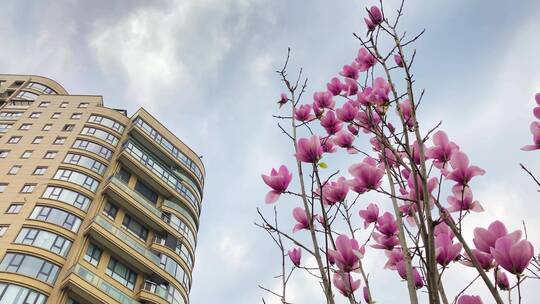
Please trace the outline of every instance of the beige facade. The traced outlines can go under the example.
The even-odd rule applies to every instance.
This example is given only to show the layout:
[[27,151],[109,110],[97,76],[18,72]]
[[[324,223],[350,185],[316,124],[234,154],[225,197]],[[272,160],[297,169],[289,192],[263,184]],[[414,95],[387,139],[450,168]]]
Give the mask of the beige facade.
[[0,75],[0,304],[22,304],[67,303],[71,304],[118,303],[126,304],[147,303],[188,303],[205,174],[202,162],[194,152],[142,108],[128,118],[126,111],[104,107],[101,96],[71,95],[59,84],[47,78],[37,76]]

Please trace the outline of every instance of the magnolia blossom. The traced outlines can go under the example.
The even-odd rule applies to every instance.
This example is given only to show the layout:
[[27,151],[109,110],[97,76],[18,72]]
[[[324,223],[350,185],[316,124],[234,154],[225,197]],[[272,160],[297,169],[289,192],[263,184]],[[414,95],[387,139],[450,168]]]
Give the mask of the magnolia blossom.
[[436,237],[435,242],[435,251],[436,259],[439,264],[443,266],[447,266],[450,262],[456,260],[459,256],[462,249],[462,244],[460,243],[453,244],[452,238],[450,235],[441,233]]
[[380,24],[383,20],[383,16],[381,10],[376,6],[372,6],[369,10],[369,16],[371,20],[374,24]]
[[278,200],[279,196],[287,189],[292,179],[292,174],[288,170],[286,166],[282,165],[278,171],[272,168],[270,175],[261,175],[264,182],[272,189],[266,196],[265,202],[268,204],[273,203]]
[[340,130],[340,131],[336,133],[334,138],[333,140],[336,145],[343,148],[346,148],[349,153],[352,154],[356,154],[357,152],[358,151],[353,148],[353,143],[355,138],[354,135],[349,132],[345,130]]
[[377,60],[375,56],[365,48],[361,48],[358,53],[358,54],[355,60],[358,64],[359,71],[362,72],[366,71],[370,68],[376,64]]
[[395,248],[392,250],[385,251],[385,255],[389,258],[388,259],[384,267],[386,269],[396,270],[397,268],[397,264],[402,261],[404,260],[403,253],[401,249],[402,248]]
[[300,266],[301,256],[301,248],[299,247],[293,249],[288,251],[288,253],[289,257],[294,265],[298,267]]
[[350,274],[351,273],[341,273],[335,272],[333,276],[333,283],[334,285],[340,292],[342,294],[346,297],[348,297],[352,294],[360,287],[361,283],[359,279],[358,280],[354,280]]
[[364,193],[372,189],[377,189],[381,184],[381,180],[384,175],[384,170],[377,165],[377,161],[370,157],[366,157],[361,163],[353,165],[349,167],[349,171],[354,178],[348,181],[352,189],[356,192],[360,194]]
[[333,257],[335,262],[337,266],[341,271],[348,272],[355,270],[359,267],[359,257],[363,256],[365,252],[364,247],[360,248],[358,242],[354,239],[350,239],[345,235],[339,235],[336,239],[335,243],[336,245],[336,250],[329,250],[328,253]]
[[540,93],[537,93],[535,96],[535,100],[538,106],[533,109],[533,113],[536,118],[539,119],[540,119]]
[[307,104],[304,104],[295,109],[294,115],[296,120],[304,122],[307,121],[314,119],[315,119],[315,115],[311,114],[311,109],[312,109],[311,105]]
[[320,120],[320,124],[325,128],[326,132],[330,135],[332,135],[338,132],[342,127],[342,122],[337,119],[334,112],[332,111],[328,111]]
[[377,249],[392,250],[399,244],[399,240],[397,236],[393,235],[389,235],[381,234],[375,231],[372,234],[373,238],[376,243],[370,246]]
[[355,79],[349,78],[345,78],[344,82],[343,91],[346,95],[346,96],[350,96],[355,95],[358,93],[358,84]]
[[534,249],[531,243],[526,240],[517,241],[516,239],[509,236],[504,236],[496,240],[494,248],[491,248],[491,254],[500,266],[513,274],[521,274],[528,266],[534,254]]
[[[540,149],[540,122],[532,122],[530,126],[530,130],[533,136],[533,140],[534,144],[532,145],[527,145],[521,148],[521,150],[525,151],[529,151],[536,150]],[[536,109],[540,109],[540,108],[540,107],[534,108]],[[540,110],[536,111],[540,114]]]
[[324,153],[334,153],[337,149],[334,144],[334,143],[333,139],[328,136],[329,137],[321,138],[320,140],[322,148]]
[[458,299],[457,304],[484,304],[479,296],[463,295]]
[[331,79],[329,83],[327,83],[327,87],[328,91],[332,93],[332,95],[336,96],[340,94],[343,88],[343,84],[341,82],[339,78],[335,77]]
[[361,210],[359,211],[359,215],[363,220],[364,218],[364,228],[366,228],[372,223],[376,223],[378,219],[379,211],[379,209],[377,205],[373,203],[370,203],[365,210]]
[[349,190],[349,186],[346,181],[345,177],[341,177],[336,181],[331,181],[326,183],[323,187],[323,199],[324,203],[328,205],[332,205],[338,202],[345,200]]
[[364,286],[363,289],[363,297],[366,303],[370,303],[371,302],[370,298],[369,289],[367,286]]
[[426,150],[426,158],[433,159],[434,161],[434,165],[439,169],[443,168],[446,163],[449,162],[452,156],[455,152],[459,151],[459,146],[454,143],[449,141],[448,137],[444,131],[438,131],[433,134],[433,140],[434,146]]
[[353,78],[351,79],[357,80],[359,76],[359,69],[357,64],[356,63],[356,62],[351,63],[353,64],[348,65],[344,65],[341,72],[339,74],[344,77],[349,78]]
[[485,170],[482,169],[476,166],[469,166],[469,160],[466,154],[460,151],[456,151],[452,156],[450,160],[450,164],[453,170],[446,175],[446,178],[454,181],[461,185],[467,185],[472,178],[476,176],[485,174]]
[[496,272],[495,277],[495,281],[498,287],[502,290],[509,290],[510,288],[510,284],[507,276],[505,272],[501,270],[500,270]]
[[434,229],[434,235],[437,236],[440,234],[446,234],[451,236],[452,239],[455,236],[453,232],[449,226],[444,222],[441,222],[437,224]]
[[483,207],[482,207],[478,201],[473,200],[473,196],[472,192],[469,187],[462,187],[461,185],[457,185],[452,188],[453,195],[448,197],[447,200],[450,205],[449,212],[473,211],[478,212],[484,211]]
[[338,119],[344,122],[351,122],[355,119],[357,114],[359,110],[360,109],[351,102],[345,102],[341,108],[336,109],[336,114]]
[[[474,256],[480,265],[482,269],[487,270],[488,270],[494,266],[493,263],[493,258],[490,253],[486,253],[477,249],[472,249],[473,256]],[[465,259],[466,260],[459,261],[463,264],[470,267],[475,267],[470,257],[465,253],[464,257]]]
[[[424,285],[422,276],[421,276],[416,267],[413,267],[412,270],[413,281],[417,289],[422,288]],[[407,280],[407,275],[405,261],[401,261],[396,264],[396,269],[398,273],[402,279]]]
[[373,105],[382,106],[389,101],[388,95],[390,91],[390,87],[388,83],[385,79],[381,77],[376,77],[373,83],[373,87],[366,87],[358,96],[358,100],[361,104],[366,105],[372,104]]
[[322,157],[323,151],[320,141],[319,136],[314,135],[308,139],[309,138],[302,138],[298,140],[297,144],[298,150],[295,155],[298,161],[310,163],[316,163]]
[[335,100],[334,102],[332,93],[328,92],[315,92],[313,96],[314,102],[318,107],[322,109],[322,108],[333,109],[335,105]]
[[287,95],[285,93],[281,93],[280,98],[280,100],[276,103],[278,103],[280,108],[287,103],[288,99]]
[[394,60],[397,66],[402,67],[404,66],[403,59],[399,54],[394,54]]
[[303,229],[308,229],[309,227],[309,218],[307,213],[305,209],[298,207],[297,207],[293,209],[293,216],[298,223],[293,227],[293,233]]
[[412,114],[413,114],[412,107],[411,103],[409,99],[407,99],[400,102],[399,101],[398,107],[399,105],[399,110],[401,113],[403,117],[405,124],[411,129],[413,128],[416,121],[415,120]]
[[495,247],[495,243],[500,237],[508,236],[516,241],[521,239],[521,231],[517,230],[509,234],[505,226],[501,221],[495,221],[489,225],[488,229],[478,227],[474,229],[474,235],[473,242],[476,248],[481,251],[490,254],[491,252],[491,248]]

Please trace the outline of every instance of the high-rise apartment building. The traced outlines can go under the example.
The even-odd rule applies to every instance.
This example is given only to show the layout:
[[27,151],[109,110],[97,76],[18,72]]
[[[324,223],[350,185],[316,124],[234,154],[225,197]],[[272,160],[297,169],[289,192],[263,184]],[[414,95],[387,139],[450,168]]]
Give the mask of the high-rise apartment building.
[[30,304],[161,303],[186,304],[191,284],[204,181],[204,167],[199,157],[152,116],[142,108],[128,118],[126,111],[104,107],[101,96],[71,95],[59,84],[46,77],[0,74],[0,304]]

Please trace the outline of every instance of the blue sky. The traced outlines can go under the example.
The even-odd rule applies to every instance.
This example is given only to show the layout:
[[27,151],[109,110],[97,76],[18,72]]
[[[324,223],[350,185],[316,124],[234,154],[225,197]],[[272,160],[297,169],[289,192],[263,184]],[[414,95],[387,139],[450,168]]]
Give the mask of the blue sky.
[[[357,54],[359,46],[350,33],[364,30],[363,7],[374,5],[375,1],[348,1],[224,0],[24,1],[8,0],[1,3],[0,38],[2,42],[0,73],[38,74],[58,80],[70,93],[104,95],[105,105],[127,109],[132,114],[142,105],[203,157],[208,175],[207,179],[191,299],[193,303],[222,302],[244,304],[261,302],[262,293],[256,285],[276,286],[271,277],[279,271],[271,241],[254,226],[256,207],[271,211],[262,203],[266,189],[259,174],[283,163],[291,164],[292,152],[270,116],[278,113],[275,102],[282,89],[274,71],[282,64],[288,46],[292,48],[293,67],[302,66],[309,79],[308,95],[319,89]],[[540,173],[540,162],[534,153],[523,153],[518,149],[532,140],[527,127],[532,119],[533,95],[540,90],[540,41],[537,33],[540,26],[540,1],[426,1],[407,1],[403,26],[410,34],[426,28],[426,33],[417,44],[418,55],[415,70],[418,88],[427,88],[419,119],[428,127],[443,120],[443,129],[470,155],[472,162],[487,170],[487,175],[477,181],[475,195],[488,210],[469,224],[485,225],[497,217],[502,218],[514,229],[520,228],[521,220],[526,220],[531,240],[540,240],[538,195],[532,183],[519,169],[518,163],[523,162]],[[375,295],[381,303],[394,303],[406,294],[403,286],[390,271],[381,270],[375,255],[369,266],[376,278]],[[322,303],[316,298],[317,288],[299,273],[290,293],[296,303]],[[472,273],[450,273],[451,293],[459,290],[464,278],[473,277]],[[279,205],[285,213],[298,202],[283,199]],[[346,162],[335,158],[330,165],[341,165]]]

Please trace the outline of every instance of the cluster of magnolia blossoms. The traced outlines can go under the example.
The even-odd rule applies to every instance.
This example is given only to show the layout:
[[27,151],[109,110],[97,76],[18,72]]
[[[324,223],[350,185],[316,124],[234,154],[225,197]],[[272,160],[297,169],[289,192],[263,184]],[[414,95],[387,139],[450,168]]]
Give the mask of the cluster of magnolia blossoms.
[[[363,46],[352,63],[344,66],[337,77],[330,78],[325,91],[313,93],[313,103],[293,105],[294,119],[306,125],[318,123],[325,134],[316,134],[297,140],[295,157],[298,162],[310,164],[315,171],[325,154],[338,152],[340,148],[351,154],[361,153],[365,155],[360,163],[351,165],[348,169],[350,176],[338,176],[324,182],[308,196],[322,201],[323,214],[330,208],[344,202],[350,192],[360,195],[373,190],[388,194],[382,187],[383,178],[391,171],[393,178],[399,180],[398,216],[404,219],[411,229],[418,228],[421,211],[440,215],[433,230],[436,263],[445,268],[457,262],[466,266],[474,266],[471,258],[464,251],[454,232],[446,223],[448,219],[460,227],[464,217],[472,212],[481,212],[485,209],[473,196],[471,180],[486,173],[483,169],[470,164],[468,156],[442,130],[431,134],[431,143],[414,141],[407,149],[397,144],[392,146],[389,139],[402,137],[390,121],[388,110],[393,103],[407,132],[412,132],[416,124],[414,104],[408,99],[391,98],[392,84],[382,77],[375,77],[370,86],[359,84],[361,72],[367,72],[379,62],[373,52]],[[493,282],[502,290],[511,289],[507,273],[515,275],[518,283],[534,254],[534,249],[530,242],[522,238],[521,230],[509,233],[502,222],[496,220],[487,229],[475,227],[472,254],[483,270],[493,272]],[[359,211],[359,219],[363,220],[364,229],[374,226],[369,238],[371,248],[384,251],[387,258],[384,268],[395,271],[401,279],[407,280],[407,270],[404,252],[398,237],[398,223],[394,214],[387,212],[380,214],[380,206],[376,203],[371,203]],[[366,250],[355,238],[343,234],[336,237],[333,249],[328,248],[326,259],[333,268],[333,284],[343,295],[350,298],[361,285],[360,279],[356,279],[350,274],[357,272]],[[284,165],[277,170],[273,169],[269,175],[262,175],[263,180],[271,189],[266,198],[266,203],[274,203],[287,189],[293,176]],[[296,222],[292,229],[294,233],[310,229],[310,224],[329,228],[326,215],[317,215],[303,207],[295,207],[291,213]],[[369,14],[365,21],[369,31],[373,31],[384,20],[380,9],[375,6],[368,10]],[[372,156],[355,146],[355,140],[363,133],[373,136],[370,140]],[[540,149],[540,121],[531,124],[535,144],[521,149],[528,150]],[[426,281],[418,267],[412,266],[412,283],[418,289],[423,288]],[[445,204],[440,201],[439,194],[433,194],[437,188],[440,193],[443,181],[454,183]],[[288,254],[293,264],[298,268],[301,264],[302,251],[300,247],[289,250]],[[432,169],[424,186],[417,170],[423,161]],[[479,296],[463,295],[458,299],[457,304],[482,304]],[[394,54],[395,68],[403,68],[406,63],[400,54]],[[280,107],[292,101],[283,92],[278,103]],[[534,108],[534,115],[540,120],[540,93],[535,97],[539,107]],[[366,302],[372,303],[369,289],[365,285],[363,294]],[[335,105],[337,96],[345,100],[341,106]],[[428,202],[425,207],[422,200],[427,194]],[[314,222],[310,215],[319,221]]]
[[535,94],[535,99],[538,106],[533,109],[533,113],[537,121],[533,121],[530,126],[530,130],[533,136],[533,144],[531,145],[527,145],[521,148],[522,150],[527,151],[536,150],[540,149],[540,120],[540,107],[540,93]]

